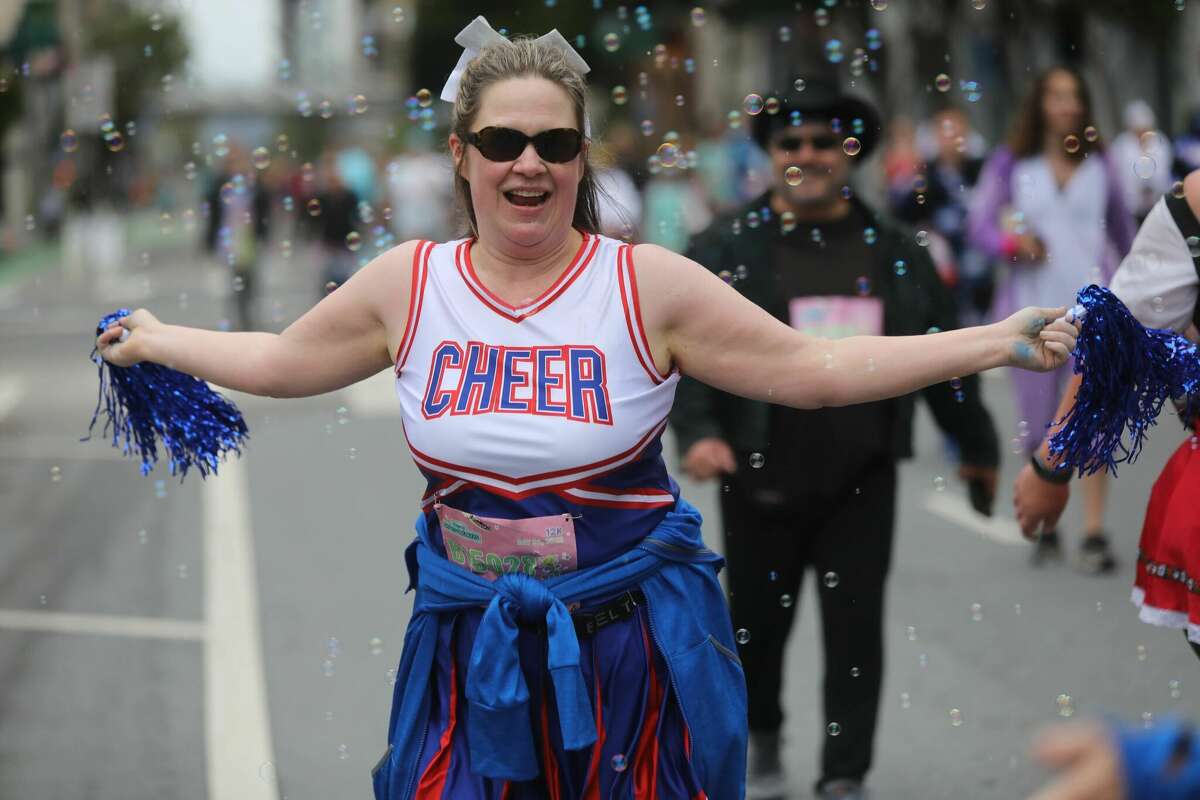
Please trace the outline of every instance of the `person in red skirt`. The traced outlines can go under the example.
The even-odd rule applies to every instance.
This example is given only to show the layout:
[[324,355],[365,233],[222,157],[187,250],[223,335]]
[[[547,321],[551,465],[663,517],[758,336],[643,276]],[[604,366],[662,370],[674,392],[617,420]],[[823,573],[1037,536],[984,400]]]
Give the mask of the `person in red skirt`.
[[[1194,651],[1200,658],[1200,505],[1196,501],[1200,488],[1200,440],[1197,417],[1185,421],[1187,436],[1162,471],[1152,490],[1140,540],[1133,599],[1144,622],[1183,629]],[[1200,171],[1195,171],[1156,204],[1141,227],[1131,249],[1114,276],[1109,288],[1145,327],[1171,329],[1197,342],[1200,325]],[[1045,440],[1017,477],[1013,501],[1022,531],[1029,538],[1054,527],[1067,502],[1072,471],[1057,470],[1047,442],[1058,426],[1052,426]],[[1077,373],[1068,386],[1055,418],[1062,420],[1073,405],[1081,377]]]

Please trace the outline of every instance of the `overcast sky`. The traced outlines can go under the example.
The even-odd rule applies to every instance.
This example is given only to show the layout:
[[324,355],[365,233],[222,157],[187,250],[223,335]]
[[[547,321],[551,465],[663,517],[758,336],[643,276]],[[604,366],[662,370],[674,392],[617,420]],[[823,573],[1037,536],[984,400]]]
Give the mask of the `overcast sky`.
[[186,0],[181,3],[185,29],[188,37],[194,73],[199,86],[208,89],[234,89],[265,86],[273,81],[281,55],[281,3],[277,0]]

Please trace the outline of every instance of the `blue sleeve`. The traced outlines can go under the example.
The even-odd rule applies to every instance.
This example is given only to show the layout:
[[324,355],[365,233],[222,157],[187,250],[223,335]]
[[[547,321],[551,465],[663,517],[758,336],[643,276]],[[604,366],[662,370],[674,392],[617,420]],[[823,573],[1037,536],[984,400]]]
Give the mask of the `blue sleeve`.
[[1168,719],[1147,730],[1133,727],[1119,728],[1114,732],[1129,800],[1186,800],[1200,797],[1200,744],[1191,725],[1179,719]]

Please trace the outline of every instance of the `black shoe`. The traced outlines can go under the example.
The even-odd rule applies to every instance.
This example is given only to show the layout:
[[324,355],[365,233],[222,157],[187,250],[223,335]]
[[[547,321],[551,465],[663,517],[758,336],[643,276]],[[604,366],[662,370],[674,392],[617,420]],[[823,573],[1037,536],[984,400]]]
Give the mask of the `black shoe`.
[[1090,535],[1085,537],[1081,544],[1077,561],[1078,568],[1086,574],[1093,575],[1107,574],[1113,572],[1116,568],[1117,564],[1106,536],[1102,533],[1097,535]]
[[1057,531],[1044,531],[1035,541],[1031,557],[1031,565],[1036,567],[1042,565],[1050,560],[1062,560],[1062,550],[1060,541]]
[[820,800],[867,800],[868,796],[866,788],[861,781],[848,779],[840,779],[826,782],[817,788],[816,797]]
[[779,731],[751,731],[749,735],[748,760],[748,770],[745,800],[782,800],[787,790],[787,784],[781,761],[781,737]]

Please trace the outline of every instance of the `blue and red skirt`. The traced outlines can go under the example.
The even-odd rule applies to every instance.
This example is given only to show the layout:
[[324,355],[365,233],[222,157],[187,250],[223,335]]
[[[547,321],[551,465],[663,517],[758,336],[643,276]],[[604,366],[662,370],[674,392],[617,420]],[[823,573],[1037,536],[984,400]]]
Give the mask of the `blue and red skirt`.
[[521,629],[518,641],[521,665],[531,698],[531,724],[535,733],[541,776],[533,781],[497,781],[472,774],[466,731],[467,704],[465,693],[465,675],[482,610],[458,613],[452,624],[441,626],[438,650],[430,686],[433,699],[419,765],[419,780],[414,800],[596,800],[614,798],[625,800],[708,800],[691,765],[691,737],[673,692],[666,664],[652,642],[645,607],[638,607],[634,616],[606,626],[580,641],[582,678],[590,688],[598,739],[591,749],[564,751],[547,664],[546,636],[535,629]]

